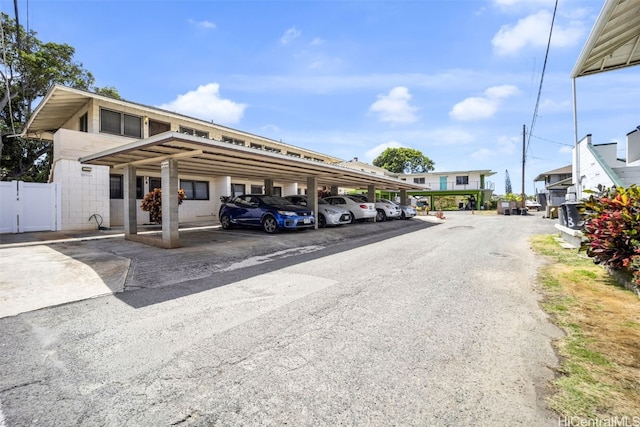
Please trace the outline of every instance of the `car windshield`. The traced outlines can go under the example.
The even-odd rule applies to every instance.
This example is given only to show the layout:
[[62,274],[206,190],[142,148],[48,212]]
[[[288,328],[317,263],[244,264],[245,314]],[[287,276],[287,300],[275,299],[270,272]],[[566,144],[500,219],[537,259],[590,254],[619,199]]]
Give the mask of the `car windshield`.
[[329,203],[322,199],[318,199],[318,204],[329,204]]

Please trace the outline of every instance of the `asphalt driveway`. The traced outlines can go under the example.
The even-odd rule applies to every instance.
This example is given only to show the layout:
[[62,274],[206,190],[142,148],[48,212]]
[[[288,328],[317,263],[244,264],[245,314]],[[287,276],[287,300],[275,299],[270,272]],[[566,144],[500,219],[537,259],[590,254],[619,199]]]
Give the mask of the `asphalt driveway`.
[[[212,229],[178,251],[157,249],[115,239],[83,242],[81,246],[131,260],[123,292],[0,318],[3,341],[0,347],[0,418],[7,426],[32,425],[226,426],[231,425],[285,425],[308,426],[362,425],[382,426],[469,425],[558,425],[558,419],[543,404],[557,359],[550,343],[559,333],[539,307],[535,278],[542,261],[528,247],[531,234],[554,233],[554,222],[537,217],[497,217],[458,212],[439,224],[417,220],[406,223],[361,224],[358,228],[276,236],[240,231],[225,235]],[[300,246],[286,241],[303,237]]]

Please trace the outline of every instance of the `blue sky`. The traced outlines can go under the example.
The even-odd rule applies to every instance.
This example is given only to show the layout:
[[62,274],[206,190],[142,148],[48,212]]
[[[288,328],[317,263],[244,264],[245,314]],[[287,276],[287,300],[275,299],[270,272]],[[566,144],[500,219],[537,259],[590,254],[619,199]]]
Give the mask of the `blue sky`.
[[[19,0],[20,23],[37,32],[39,40],[70,44],[76,50],[75,59],[95,76],[97,86],[114,86],[124,99],[171,110],[348,160],[355,157],[370,163],[386,147],[415,147],[435,162],[436,171],[489,169],[498,173],[490,178],[497,193],[504,193],[505,169],[509,172],[514,192],[522,191],[522,126],[530,130],[534,116],[555,0],[289,1],[181,1]],[[559,0],[534,131],[526,139],[525,191],[534,194],[534,178],[540,173],[571,164],[571,148],[574,142],[571,72],[603,4],[603,0]],[[579,137],[592,133],[594,143],[625,142],[625,135],[640,124],[640,67],[631,68],[577,79]],[[2,10],[13,16],[13,2],[1,0]]]

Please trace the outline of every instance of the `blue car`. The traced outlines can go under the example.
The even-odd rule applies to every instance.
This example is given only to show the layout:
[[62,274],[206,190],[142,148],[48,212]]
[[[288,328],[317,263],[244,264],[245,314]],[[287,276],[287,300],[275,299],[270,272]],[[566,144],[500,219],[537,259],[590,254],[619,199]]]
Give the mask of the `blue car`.
[[222,228],[228,230],[235,226],[261,227],[266,233],[274,233],[281,229],[302,230],[315,227],[315,219],[312,211],[303,206],[295,205],[288,200],[277,196],[254,194],[246,194],[231,198],[221,197],[222,203],[219,212],[219,217]]

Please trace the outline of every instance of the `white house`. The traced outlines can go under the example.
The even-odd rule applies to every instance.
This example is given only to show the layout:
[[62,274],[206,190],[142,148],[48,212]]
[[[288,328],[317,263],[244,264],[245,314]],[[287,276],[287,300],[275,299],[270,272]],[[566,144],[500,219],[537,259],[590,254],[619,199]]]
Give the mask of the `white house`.
[[573,180],[578,190],[576,195],[579,200],[586,196],[585,190],[596,190],[599,184],[605,187],[628,187],[634,184],[640,186],[640,130],[636,129],[626,135],[626,158],[618,158],[618,143],[597,144],[592,144],[592,136],[588,135],[579,142],[578,147],[573,149]]

